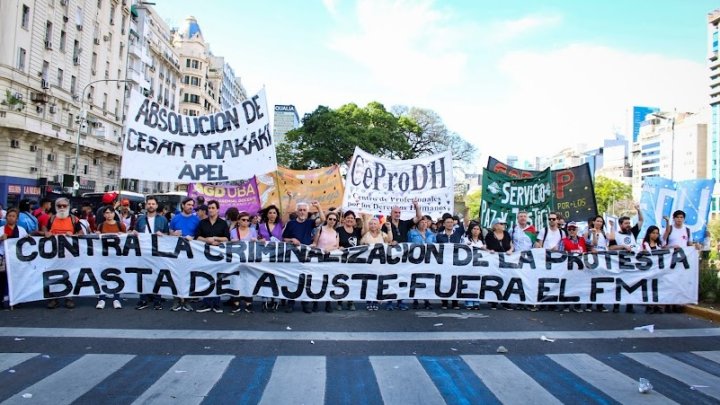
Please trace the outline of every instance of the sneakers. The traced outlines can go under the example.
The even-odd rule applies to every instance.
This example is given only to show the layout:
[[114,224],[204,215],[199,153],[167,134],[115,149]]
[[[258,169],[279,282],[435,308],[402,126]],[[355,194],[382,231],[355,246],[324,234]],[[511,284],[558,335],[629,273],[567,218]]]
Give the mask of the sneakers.
[[212,311],[215,313],[223,313],[223,310],[220,305],[215,305],[212,307]]
[[148,308],[149,306],[148,302],[144,300],[139,300],[135,308],[137,310],[142,310]]
[[106,304],[104,299],[99,299],[96,305],[96,309],[98,309],[100,310],[104,309]]
[[66,299],[64,304],[66,308],[71,309],[75,308],[75,304],[73,300],[71,299]]
[[431,310],[433,309],[432,306],[429,301],[425,301],[424,305],[424,309],[427,310]]
[[202,302],[200,307],[196,310],[196,312],[201,313],[209,312],[209,311],[213,310],[213,307],[209,305],[208,305],[204,302]]
[[122,305],[119,299],[115,299],[114,301],[113,299],[113,308],[116,309],[122,309]]
[[182,309],[187,312],[191,312],[194,310],[190,303],[186,301],[182,303]]
[[333,313],[332,302],[326,302],[325,305],[325,312],[329,313]]
[[162,310],[163,308],[162,303],[160,299],[159,299],[154,302],[154,310]]
[[171,311],[176,312],[182,309],[182,305],[180,299],[176,298],[175,298],[173,302],[173,304],[171,308]]
[[350,302],[348,306],[348,310],[352,311],[356,311],[356,307],[354,302]]
[[409,308],[406,304],[400,303],[398,303],[397,308],[401,311],[408,311],[409,309]]

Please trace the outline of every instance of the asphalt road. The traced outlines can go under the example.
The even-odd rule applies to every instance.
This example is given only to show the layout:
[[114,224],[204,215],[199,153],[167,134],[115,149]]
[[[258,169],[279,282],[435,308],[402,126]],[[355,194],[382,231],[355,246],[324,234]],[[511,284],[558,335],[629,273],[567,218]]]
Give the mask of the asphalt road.
[[[163,311],[134,309],[135,299],[124,299],[124,308],[97,310],[93,299],[79,299],[77,308],[47,310],[42,303],[25,304],[15,310],[0,312],[0,383],[0,400],[57,403],[85,402],[102,403],[160,402],[187,403],[239,402],[352,403],[436,403],[519,402],[526,399],[546,397],[547,401],[605,403],[647,402],[718,403],[720,398],[720,330],[714,323],[682,314],[645,315],[639,306],[637,314],[508,311],[485,308],[479,311],[455,310],[424,310],[367,312],[361,303],[356,311],[316,312],[262,313],[258,302],[253,313],[224,314],[171,312],[167,301]],[[656,388],[651,394],[638,394],[637,378],[647,376]],[[632,329],[654,324],[654,332]],[[83,381],[68,389],[68,381],[79,380]],[[67,388],[65,397],[52,393]],[[508,353],[497,354],[502,345]],[[300,384],[297,392],[287,390]],[[81,377],[93,374],[96,380]]]

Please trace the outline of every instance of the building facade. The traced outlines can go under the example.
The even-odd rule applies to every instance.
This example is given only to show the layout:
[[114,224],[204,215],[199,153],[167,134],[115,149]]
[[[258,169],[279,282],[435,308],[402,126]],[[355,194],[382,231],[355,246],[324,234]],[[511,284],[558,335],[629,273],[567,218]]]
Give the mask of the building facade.
[[659,111],[659,108],[653,107],[634,106],[632,110],[632,143],[638,142],[640,127],[645,118],[649,114],[654,113]]
[[[150,5],[136,4],[131,9],[130,24],[128,40],[128,62],[127,67],[128,89],[139,92],[173,111],[177,111],[180,98],[180,85],[182,78],[180,74],[180,58],[172,42],[172,31],[155,10]],[[133,179],[123,179],[121,188],[136,192],[145,193],[159,193],[173,190],[174,184],[165,182],[155,182]],[[129,97],[127,97],[125,107],[129,108]]]
[[229,63],[226,62],[224,57],[218,56],[213,56],[211,60],[211,70],[217,71],[220,70],[222,74],[220,79],[220,105],[223,110],[226,110],[248,98],[245,88],[241,85],[240,77],[237,77],[234,70]]
[[274,105],[273,132],[273,136],[276,142],[284,142],[286,133],[293,129],[300,127],[300,122],[298,114],[294,105]]
[[708,111],[704,109],[696,113],[689,113],[661,112],[649,114],[641,126],[638,142],[633,145],[633,197],[638,200],[641,194],[643,182],[648,177],[662,177],[680,181],[707,177],[708,123]]
[[719,39],[720,8],[708,14],[708,58],[709,80],[710,112],[709,132],[708,137],[707,176],[716,180],[713,196],[711,203],[711,215],[715,217],[720,215],[720,177],[720,66],[719,47],[718,43]]
[[[119,183],[119,167],[121,151],[123,110],[126,94],[124,85],[116,80],[125,78],[129,24],[131,10],[128,1],[110,0],[2,0],[0,4],[0,36],[4,39],[0,51],[0,157],[0,202],[8,206],[17,204],[21,198],[38,198],[47,191],[72,192],[77,148],[79,152],[77,172],[80,192],[115,189]],[[81,121],[81,109],[87,110]]]
[[195,116],[213,113],[221,110],[220,90],[222,83],[222,68],[217,66],[212,67],[211,62],[213,58],[209,45],[204,39],[196,18],[191,16],[186,18],[182,26],[173,33],[173,44],[180,58],[180,73],[182,77],[180,92],[179,112],[184,115]]

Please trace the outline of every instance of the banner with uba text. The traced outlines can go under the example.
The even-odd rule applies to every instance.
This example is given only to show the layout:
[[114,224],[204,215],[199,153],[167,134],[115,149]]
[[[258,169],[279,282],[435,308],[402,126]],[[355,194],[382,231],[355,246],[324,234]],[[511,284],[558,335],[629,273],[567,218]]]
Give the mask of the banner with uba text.
[[225,182],[250,178],[256,175],[276,170],[276,157],[274,140],[270,132],[270,114],[267,109],[265,90],[256,95],[227,110],[208,115],[194,116],[182,115],[134,91],[131,96],[123,146],[123,156],[121,170],[121,177],[154,181],[187,183],[194,182]]
[[400,207],[402,220],[412,218],[416,215],[412,200],[418,199],[423,214],[427,214],[434,218],[439,218],[442,214],[454,212],[454,179],[452,171],[452,155],[450,151],[430,156],[408,160],[394,160],[381,158],[370,154],[357,147],[349,165],[345,181],[345,192],[343,200],[343,209],[358,212],[389,216],[393,207]]
[[473,300],[530,304],[611,304],[616,303],[683,304],[696,302],[698,283],[698,255],[696,249],[688,248],[637,253],[618,251],[584,254],[553,252],[537,249],[511,254],[491,253],[462,244],[427,244],[367,245],[327,252],[308,246],[269,242],[235,242],[214,246],[178,237],[142,234],[136,235],[94,235],[86,237],[59,236],[47,238],[10,239],[5,242],[11,304],[55,298],[120,293],[149,293],[181,297],[256,296],[313,301],[354,300],[439,299]]
[[192,183],[188,184],[188,196],[195,199],[199,196],[204,197],[205,201],[216,200],[219,204],[219,216],[224,217],[227,210],[232,207],[236,208],[241,212],[246,212],[252,215],[257,214],[261,208],[257,183],[254,177],[239,184],[223,184],[217,185],[198,183]]

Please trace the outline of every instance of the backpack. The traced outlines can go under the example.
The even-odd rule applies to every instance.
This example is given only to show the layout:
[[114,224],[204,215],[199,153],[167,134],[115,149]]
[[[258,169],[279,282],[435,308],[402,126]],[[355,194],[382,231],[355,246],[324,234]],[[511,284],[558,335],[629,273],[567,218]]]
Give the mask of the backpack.
[[[82,230],[82,226],[77,216],[70,214],[71,221],[73,225],[73,230],[74,234],[79,234]],[[48,221],[47,226],[47,230],[50,231],[56,215],[52,215]]]

